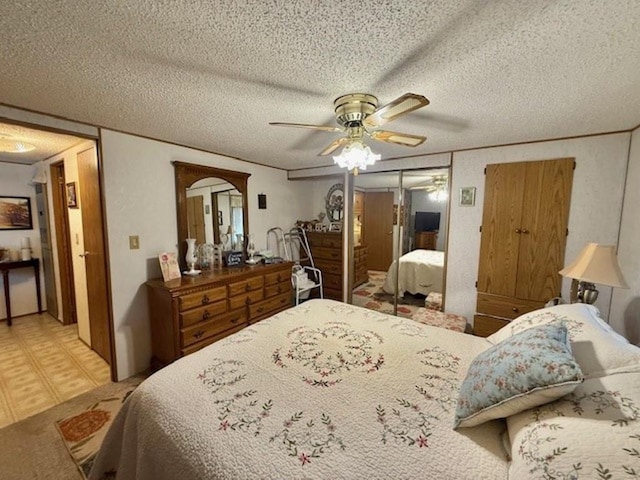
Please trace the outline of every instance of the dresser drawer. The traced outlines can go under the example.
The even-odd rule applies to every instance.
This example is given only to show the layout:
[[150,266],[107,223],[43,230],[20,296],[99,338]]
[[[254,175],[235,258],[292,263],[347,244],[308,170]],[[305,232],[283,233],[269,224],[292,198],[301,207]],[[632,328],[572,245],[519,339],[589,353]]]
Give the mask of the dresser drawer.
[[342,276],[334,274],[323,274],[323,286],[326,288],[341,290],[342,288]]
[[287,308],[291,305],[291,297],[290,293],[285,293],[255,304],[249,305],[249,317],[250,321],[267,314]]
[[322,247],[325,247],[333,249],[342,249],[342,236],[340,235],[331,235],[333,236],[326,235],[322,240]]
[[257,290],[262,288],[264,284],[264,280],[263,276],[258,276],[243,281],[232,283],[228,285],[229,296],[234,296],[239,294]]
[[323,275],[330,274],[342,275],[342,262],[335,262],[324,260],[316,260],[315,263],[316,267],[322,271]]
[[505,326],[509,324],[508,320],[501,319],[493,317],[482,315],[475,315],[474,317],[473,334],[477,336],[483,337],[487,337],[491,335]]
[[340,262],[342,261],[342,251],[339,249],[331,248],[320,247],[312,249],[312,253],[314,259],[319,259],[332,260]]
[[477,312],[481,314],[485,314],[490,316],[501,317],[510,319],[514,319],[521,315],[544,307],[544,302],[517,299],[512,297],[508,297],[483,293],[478,293],[477,300]]
[[184,347],[188,346],[215,335],[235,326],[245,325],[247,322],[246,309],[241,309],[203,323],[199,323],[190,327],[181,329],[181,346]]
[[234,310],[261,301],[263,298],[263,290],[262,289],[258,290],[254,290],[242,295],[238,295],[233,297],[230,297],[229,302],[229,309]]
[[225,331],[201,341],[190,345],[187,347],[181,349],[180,352],[181,356],[185,356],[195,352],[209,345],[243,329],[247,326],[244,324]]
[[283,270],[280,271],[264,275],[264,285],[266,286],[275,284],[286,281],[290,282],[291,276],[291,270]]
[[205,306],[193,309],[179,314],[181,328],[188,327],[199,322],[208,320],[227,312],[227,299],[209,304]]
[[272,285],[266,286],[264,290],[264,297],[269,298],[280,294],[289,292],[290,294],[292,288],[290,279],[286,281]]
[[188,310],[188,309],[205,305],[221,300],[225,299],[227,295],[226,286],[215,287],[201,292],[184,295],[178,298],[178,307],[180,311]]

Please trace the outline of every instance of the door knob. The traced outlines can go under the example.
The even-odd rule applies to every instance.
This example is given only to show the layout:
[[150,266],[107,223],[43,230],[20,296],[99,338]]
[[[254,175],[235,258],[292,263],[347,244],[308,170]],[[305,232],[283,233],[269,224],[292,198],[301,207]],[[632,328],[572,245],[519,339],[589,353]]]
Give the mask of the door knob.
[[89,255],[91,253],[87,251],[84,252],[80,254],[79,253],[79,257],[83,258]]

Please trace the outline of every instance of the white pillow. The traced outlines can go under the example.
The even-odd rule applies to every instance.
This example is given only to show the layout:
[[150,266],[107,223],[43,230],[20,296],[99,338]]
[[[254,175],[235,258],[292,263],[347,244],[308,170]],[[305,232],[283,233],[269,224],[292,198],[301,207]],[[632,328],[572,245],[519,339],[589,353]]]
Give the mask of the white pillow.
[[614,331],[599,315],[598,309],[591,305],[577,303],[568,305],[560,305],[538,310],[522,315],[486,339],[496,344],[513,335],[532,327],[553,322],[560,322],[564,323],[568,331],[574,357],[580,366],[586,379],[618,372],[640,372],[640,348],[630,344],[626,339]]
[[611,375],[585,381],[570,394],[557,401],[506,418],[511,446],[511,463],[509,469],[509,478],[521,480],[549,478],[560,479],[578,478],[583,479],[617,479],[636,478],[640,470],[640,372]]

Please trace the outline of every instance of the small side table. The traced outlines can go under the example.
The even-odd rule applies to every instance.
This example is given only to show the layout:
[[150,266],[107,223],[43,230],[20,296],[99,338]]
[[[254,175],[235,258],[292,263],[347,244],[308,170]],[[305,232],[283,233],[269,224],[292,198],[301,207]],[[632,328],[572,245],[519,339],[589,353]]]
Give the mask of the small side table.
[[7,325],[11,327],[12,323],[10,295],[10,291],[9,274],[10,270],[32,267],[34,271],[36,286],[38,313],[42,314],[41,296],[40,273],[39,259],[35,259],[20,261],[0,262],[0,271],[2,272],[4,287],[5,303],[7,315]]

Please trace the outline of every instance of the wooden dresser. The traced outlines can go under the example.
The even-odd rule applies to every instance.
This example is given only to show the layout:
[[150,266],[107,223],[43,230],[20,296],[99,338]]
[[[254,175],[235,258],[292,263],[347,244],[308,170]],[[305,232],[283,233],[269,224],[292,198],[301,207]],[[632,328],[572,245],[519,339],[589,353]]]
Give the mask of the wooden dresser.
[[419,249],[436,250],[438,232],[434,231],[429,231],[425,232],[415,232],[415,249]]
[[246,266],[217,269],[195,277],[185,277],[167,282],[159,278],[147,282],[152,340],[152,352],[151,369],[157,370],[183,356],[190,354],[247,326],[292,306],[291,277],[292,263],[286,262],[282,264]]
[[[324,291],[324,297],[341,301],[343,301],[342,288],[343,278],[342,255],[342,234],[338,232],[308,232],[307,236],[311,250],[315,265],[322,271]],[[367,247],[362,245],[354,247],[354,260],[355,264],[354,277],[354,288],[368,280],[367,265]]]

